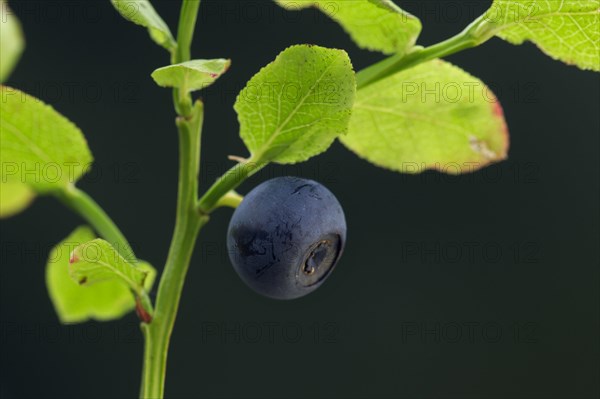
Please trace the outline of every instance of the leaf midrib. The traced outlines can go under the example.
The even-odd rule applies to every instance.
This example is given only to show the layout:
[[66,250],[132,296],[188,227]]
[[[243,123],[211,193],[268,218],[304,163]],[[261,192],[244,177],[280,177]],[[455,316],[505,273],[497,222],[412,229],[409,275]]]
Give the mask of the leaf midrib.
[[[316,85],[322,80],[325,75],[336,62],[340,57],[338,54],[331,62],[323,71],[317,80],[313,84],[307,92],[306,94],[299,102],[296,106],[289,114],[282,124],[274,131],[266,142],[261,146],[261,150],[258,151],[257,154],[253,154],[252,158],[257,157],[256,161],[260,160],[266,149],[270,148],[273,142],[281,133],[285,127],[291,120],[295,115],[299,109],[299,108],[303,106],[305,101],[312,93]],[[278,107],[279,109],[282,107]]]
[[[134,289],[136,291],[142,288],[134,281],[130,277],[125,274],[118,268],[110,263],[101,260],[95,261],[97,262],[92,262],[86,261],[87,264],[92,265],[97,264],[113,272],[118,276],[122,278],[128,284],[130,288]],[[123,262],[127,263],[124,259]]]

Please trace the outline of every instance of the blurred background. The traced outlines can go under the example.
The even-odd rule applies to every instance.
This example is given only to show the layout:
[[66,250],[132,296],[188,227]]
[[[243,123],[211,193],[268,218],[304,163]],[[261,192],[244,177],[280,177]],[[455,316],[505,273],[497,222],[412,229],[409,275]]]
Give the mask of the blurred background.
[[[448,58],[491,86],[504,107],[512,141],[509,160],[471,175],[451,177],[431,172],[416,176],[401,175],[369,165],[337,143],[327,153],[295,167],[270,167],[240,187],[242,193],[273,176],[296,175],[318,180],[332,190],[344,206],[349,227],[347,251],[329,281],[312,295],[292,302],[277,302],[256,295],[239,280],[227,259],[225,236],[231,210],[219,210],[202,232],[189,272],[171,345],[166,393],[171,398],[591,398],[599,397],[599,181],[600,82],[597,75],[552,60],[532,45],[514,46],[495,38],[483,46]],[[8,83],[48,102],[83,129],[96,160],[95,169],[79,184],[107,210],[133,244],[138,255],[162,270],[174,224],[177,166],[177,137],[170,91],[155,86],[149,73],[169,62],[167,53],[149,39],[145,30],[122,19],[107,1],[12,1],[12,8],[21,20],[27,41],[26,52]],[[39,198],[27,212],[1,223],[0,313],[1,317],[0,395],[4,398],[132,398],[138,396],[143,342],[134,313],[114,322],[60,326],[46,291],[44,272],[48,250],[84,222],[50,198]],[[226,155],[246,156],[232,103],[246,81],[290,44],[309,43],[348,50],[357,71],[383,58],[380,54],[359,50],[340,27],[315,10],[288,13],[270,1],[203,1],[192,53],[194,58],[232,58],[231,70],[203,95],[206,105],[201,182],[203,190],[232,165]],[[422,45],[433,44],[458,32],[492,3],[488,1],[406,1],[400,5],[423,20]],[[180,1],[152,1],[158,11],[175,32]]]

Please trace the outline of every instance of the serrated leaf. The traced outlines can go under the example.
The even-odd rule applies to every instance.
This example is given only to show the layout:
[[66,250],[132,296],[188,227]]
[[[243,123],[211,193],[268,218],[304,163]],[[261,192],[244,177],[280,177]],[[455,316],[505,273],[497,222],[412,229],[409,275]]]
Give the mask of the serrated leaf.
[[60,243],[51,250],[46,267],[46,282],[50,298],[61,322],[66,323],[77,323],[92,319],[104,321],[119,318],[135,308],[135,299],[129,288],[118,280],[109,280],[90,286],[81,286],[72,279],[69,274],[69,258],[72,251],[80,245],[96,238],[91,229],[85,225],[78,228]]
[[315,7],[319,9],[341,25],[361,48],[377,51],[387,54],[403,54],[413,47],[421,31],[422,26],[419,19],[401,9],[390,0],[277,0],[275,1],[286,9],[295,10],[311,7]]
[[398,73],[364,88],[358,92],[348,134],[339,138],[347,147],[376,165],[405,173],[418,173],[428,169],[435,169],[446,173],[457,174],[473,171],[506,158],[509,142],[508,133],[501,106],[492,92],[480,81],[459,68],[441,60],[435,60]]
[[240,124],[240,134],[251,154],[251,160],[258,163],[271,162],[286,164],[304,161],[326,150],[337,136],[346,132],[354,99],[356,83],[352,66],[347,54],[342,50],[329,49],[316,46],[300,45],[287,48],[270,64],[265,67],[249,81],[238,97],[235,106]]
[[123,258],[113,246],[105,240],[99,239],[95,239],[81,245],[74,249],[70,256],[69,263],[69,273],[72,279],[82,285],[93,285],[100,282],[117,279],[129,287],[133,292],[141,292],[144,288],[147,272],[139,268],[135,263],[130,262]]
[[171,65],[157,69],[151,75],[157,84],[162,87],[172,87],[181,89],[188,92],[204,89],[212,84],[229,69],[231,61],[226,59],[214,59],[210,60],[193,60],[178,64]]
[[144,27],[148,29],[151,38],[158,44],[171,52],[177,47],[176,42],[168,26],[155,10],[151,3],[147,0],[110,0],[114,7],[124,18],[136,24]]
[[0,147],[2,154],[1,178],[3,183],[10,181],[26,184],[38,192],[60,189],[76,181],[88,170],[93,159],[82,132],[71,122],[48,105],[37,99],[18,90],[0,85]]
[[30,187],[17,181],[8,181],[6,182],[0,182],[0,218],[4,218],[12,216],[20,212],[28,207],[35,197],[35,194]]
[[486,14],[486,20],[491,26],[492,33],[509,42],[518,45],[526,41],[530,41],[534,43],[544,52],[553,58],[569,64],[573,64],[583,69],[600,70],[600,0],[495,0],[491,8]]
[[8,77],[16,65],[23,51],[25,44],[20,22],[13,13],[4,0],[0,0],[0,83],[4,82]]

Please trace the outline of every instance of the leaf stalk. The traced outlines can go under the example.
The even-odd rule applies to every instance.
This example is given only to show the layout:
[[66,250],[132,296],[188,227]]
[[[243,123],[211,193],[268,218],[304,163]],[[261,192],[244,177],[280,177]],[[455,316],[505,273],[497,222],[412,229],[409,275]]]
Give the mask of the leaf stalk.
[[492,38],[494,26],[490,22],[486,14],[483,14],[469,25],[460,33],[446,40],[428,47],[415,47],[409,54],[395,55],[391,56],[358,72],[357,75],[357,89],[362,89],[383,79],[402,71],[431,60],[448,56],[466,49],[477,47]]

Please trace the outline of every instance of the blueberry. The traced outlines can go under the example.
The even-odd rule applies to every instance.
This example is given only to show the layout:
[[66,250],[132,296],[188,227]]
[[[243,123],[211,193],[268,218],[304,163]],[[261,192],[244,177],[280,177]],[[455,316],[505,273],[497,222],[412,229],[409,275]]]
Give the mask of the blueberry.
[[229,255],[234,268],[245,283],[255,291],[268,297],[279,299],[294,299],[305,295],[313,291],[321,285],[333,270],[343,251],[346,239],[346,224],[342,207],[332,193],[322,185],[311,180],[291,177],[283,177],[270,180],[259,185],[250,192],[235,211],[229,224],[227,243]]

